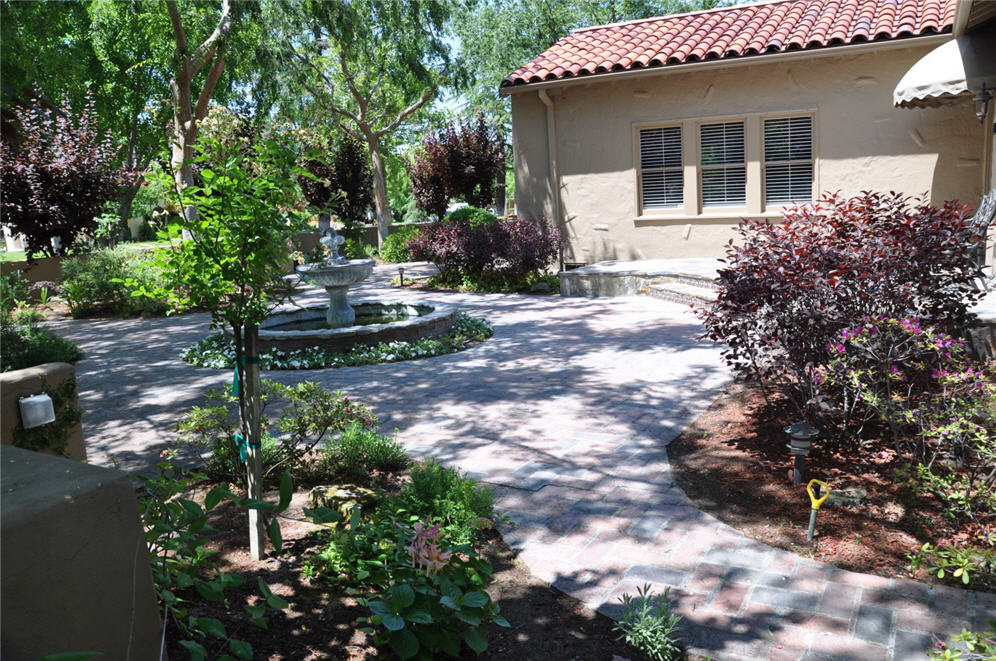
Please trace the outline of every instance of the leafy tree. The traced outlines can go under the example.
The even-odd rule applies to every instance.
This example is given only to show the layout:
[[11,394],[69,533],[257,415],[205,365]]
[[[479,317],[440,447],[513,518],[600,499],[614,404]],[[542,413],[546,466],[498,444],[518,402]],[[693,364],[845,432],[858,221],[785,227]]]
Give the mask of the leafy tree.
[[[111,167],[115,150],[106,135],[99,131],[92,97],[78,115],[68,104],[55,110],[40,106],[13,111],[22,141],[16,150],[6,142],[0,143],[0,180],[3,185],[2,223],[25,237],[28,259],[39,253],[50,256],[70,250],[80,234],[96,227],[95,219],[106,202],[115,198],[122,187],[135,181],[132,173]],[[59,247],[53,246],[53,239],[58,239]]]
[[[248,152],[210,139],[196,149],[192,165],[199,165],[200,184],[183,187],[174,173],[175,194],[181,207],[194,209],[196,213],[186,214],[168,229],[170,239],[175,241],[172,249],[160,252],[160,259],[172,287],[165,292],[146,292],[154,296],[169,296],[178,307],[195,305],[210,310],[213,325],[231,327],[234,339],[238,380],[240,435],[247,448],[249,498],[260,499],[261,460],[260,451],[261,425],[258,350],[258,326],[272,309],[288,296],[283,280],[291,235],[304,227],[294,214],[297,197],[295,153],[269,141],[253,145]],[[250,551],[255,560],[262,557],[263,534],[262,522],[257,511],[250,510]],[[190,240],[177,241],[184,234]]]
[[451,123],[440,130],[423,137],[423,149],[410,164],[409,172],[415,197],[423,211],[442,218],[449,198],[459,199],[477,207],[488,207],[494,200],[494,192],[500,180],[503,184],[505,163],[505,145],[502,133],[488,123],[483,113],[479,113],[476,119],[469,123]]
[[366,220],[366,213],[372,202],[372,177],[368,155],[360,142],[347,134],[334,143],[328,150],[316,149],[313,158],[307,160],[304,166],[313,176],[298,179],[308,203],[322,210],[326,210],[337,216],[344,223],[347,233],[360,228]]
[[449,48],[443,37],[451,8],[450,2],[419,2],[415,0],[350,0],[335,3],[317,2],[280,5],[281,15],[276,23],[285,36],[271,41],[288,44],[287,62],[311,96],[308,103],[329,113],[346,133],[365,144],[370,157],[380,242],[387,236],[391,220],[384,159],[384,143],[414,119],[414,115],[434,98],[449,69]]

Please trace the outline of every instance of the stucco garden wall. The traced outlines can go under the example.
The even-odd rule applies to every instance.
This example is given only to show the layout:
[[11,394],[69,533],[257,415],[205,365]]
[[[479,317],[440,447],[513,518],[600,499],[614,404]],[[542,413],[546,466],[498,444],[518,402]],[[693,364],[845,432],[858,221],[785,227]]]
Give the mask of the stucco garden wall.
[[9,446],[0,446],[0,471],[4,491],[0,506],[0,533],[4,542],[0,565],[0,645],[4,660],[34,660],[50,654],[90,651],[102,652],[102,659],[145,661],[158,658],[161,623],[154,592],[147,549],[131,478],[123,472],[52,457]]
[[[641,217],[638,211],[635,136],[636,124],[683,121],[693,135],[696,120],[747,118],[748,124],[769,113],[813,113],[816,190],[854,194],[867,189],[929,195],[934,202],[955,198],[977,203],[981,187],[981,130],[970,103],[931,109],[894,109],[891,91],[909,67],[938,43],[934,41],[924,45],[784,61],[759,58],[746,65],[696,68],[693,64],[681,71],[546,88],[553,103],[562,212],[571,242],[565,261],[590,263],[602,260],[720,256],[742,216],[780,218],[780,207],[764,207],[760,195],[748,196],[748,205],[737,209],[702,209],[698,203],[697,173],[689,167],[689,137],[685,138],[685,209]],[[520,215],[553,214],[549,189],[546,109],[535,90],[512,93],[517,205]],[[760,138],[752,149],[748,136],[748,179],[760,177]],[[691,188],[695,197],[691,214],[686,201]]]

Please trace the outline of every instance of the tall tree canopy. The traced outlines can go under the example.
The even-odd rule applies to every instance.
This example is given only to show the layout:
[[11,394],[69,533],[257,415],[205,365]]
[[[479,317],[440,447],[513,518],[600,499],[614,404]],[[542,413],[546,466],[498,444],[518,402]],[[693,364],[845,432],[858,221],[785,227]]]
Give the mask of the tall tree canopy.
[[308,90],[308,97],[301,102],[315,111],[322,112],[345,132],[365,145],[370,157],[380,241],[386,238],[392,220],[387,191],[384,147],[393,135],[415,119],[415,115],[434,99],[449,73],[450,56],[446,30],[453,6],[448,1],[390,0],[345,0],[333,3],[317,0],[298,4],[275,3],[274,9],[279,18],[272,25],[284,34],[271,41],[286,44],[285,60],[293,69],[296,80]]

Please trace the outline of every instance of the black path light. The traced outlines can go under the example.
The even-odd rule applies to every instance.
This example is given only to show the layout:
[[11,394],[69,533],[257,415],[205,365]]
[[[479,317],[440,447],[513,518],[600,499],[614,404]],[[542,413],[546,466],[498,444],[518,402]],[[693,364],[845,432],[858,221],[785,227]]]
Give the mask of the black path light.
[[794,456],[793,477],[793,484],[802,484],[804,477],[804,460],[810,451],[813,439],[817,437],[819,433],[818,429],[806,422],[797,422],[784,429],[790,440],[788,448]]

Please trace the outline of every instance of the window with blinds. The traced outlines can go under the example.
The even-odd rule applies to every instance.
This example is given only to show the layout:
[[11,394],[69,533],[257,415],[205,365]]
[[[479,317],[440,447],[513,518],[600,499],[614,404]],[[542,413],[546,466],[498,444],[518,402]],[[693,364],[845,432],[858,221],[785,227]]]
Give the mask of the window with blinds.
[[774,204],[803,203],[812,201],[813,176],[812,117],[764,119],[764,191],[766,204]]
[[701,186],[703,206],[733,206],[746,204],[746,174],[744,121],[700,125]]
[[681,126],[643,129],[639,131],[640,165],[640,190],[642,210],[674,209],[683,206],[683,175]]

